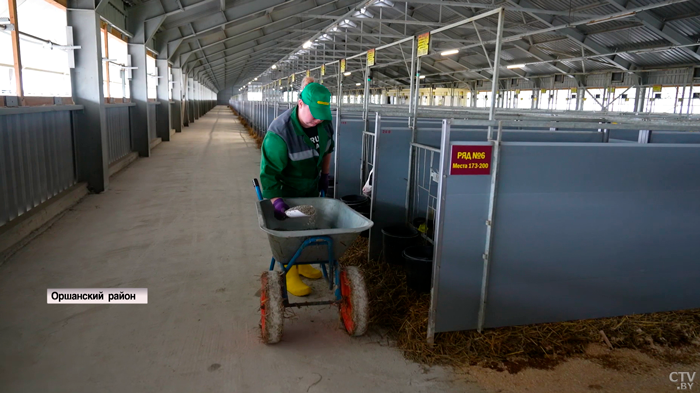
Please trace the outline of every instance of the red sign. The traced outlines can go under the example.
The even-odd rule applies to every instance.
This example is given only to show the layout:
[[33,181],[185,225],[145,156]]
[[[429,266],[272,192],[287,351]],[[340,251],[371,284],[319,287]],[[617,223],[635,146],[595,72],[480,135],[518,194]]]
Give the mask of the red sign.
[[488,145],[453,145],[452,149],[450,167],[450,175],[490,175],[491,171],[492,146]]

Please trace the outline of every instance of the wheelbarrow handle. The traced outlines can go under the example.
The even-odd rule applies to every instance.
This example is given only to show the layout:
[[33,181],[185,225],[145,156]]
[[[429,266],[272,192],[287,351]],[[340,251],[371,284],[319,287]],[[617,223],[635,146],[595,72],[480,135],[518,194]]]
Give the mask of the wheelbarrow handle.
[[262,193],[261,192],[259,183],[257,178],[254,178],[253,180],[253,184],[259,201],[262,201],[263,199]]

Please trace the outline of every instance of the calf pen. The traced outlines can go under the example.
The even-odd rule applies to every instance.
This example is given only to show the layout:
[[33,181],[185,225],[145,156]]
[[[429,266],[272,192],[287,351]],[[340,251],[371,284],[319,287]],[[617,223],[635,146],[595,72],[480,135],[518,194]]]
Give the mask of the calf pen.
[[[419,217],[432,223],[432,230],[423,235],[435,248],[427,341],[432,341],[435,333],[594,318],[694,308],[700,304],[700,292],[695,289],[700,273],[697,262],[700,250],[695,244],[700,231],[690,218],[700,213],[700,178],[693,176],[700,161],[700,132],[688,123],[610,119],[600,116],[567,114],[558,117],[503,114],[501,120],[489,121],[469,111],[427,111],[418,115],[415,128],[409,128],[409,114],[397,109],[382,109],[365,117],[346,107],[336,119],[336,145],[334,165],[336,197],[360,193],[371,169],[373,173],[371,220],[375,223],[369,238],[369,258],[380,258],[382,247],[382,229],[395,223],[411,223]],[[465,120],[444,119],[447,115]]]

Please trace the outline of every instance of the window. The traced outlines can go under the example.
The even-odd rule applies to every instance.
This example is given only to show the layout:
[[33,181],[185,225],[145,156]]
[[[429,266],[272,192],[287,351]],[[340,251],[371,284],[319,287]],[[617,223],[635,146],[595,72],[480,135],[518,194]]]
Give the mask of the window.
[[146,57],[147,63],[148,85],[148,89],[147,96],[149,100],[157,98],[158,70],[157,72],[156,61],[155,56],[149,51]]
[[[59,49],[49,49],[42,40],[47,40],[59,45],[67,45],[67,18],[65,9],[56,3],[40,0],[27,0],[17,6],[19,31],[26,34],[20,37],[20,51],[22,67],[23,88],[25,96],[58,96],[67,97],[71,96],[71,83],[67,52]],[[28,35],[36,37],[40,40],[29,37]]]
[[[0,96],[5,95],[16,95],[16,85],[14,71],[14,61],[11,34],[9,31],[4,30],[0,30]],[[7,0],[0,0],[0,18],[9,18],[9,10]]]
[[636,88],[631,88],[617,87],[614,92],[610,93],[610,97],[608,99],[606,103],[608,111],[615,112],[634,112],[635,108],[634,108],[636,92]]
[[[653,92],[653,87],[648,89],[648,96],[651,97],[648,108],[650,113],[673,113],[676,106],[678,90],[678,87],[662,87],[661,93]],[[660,97],[656,97],[660,94]]]
[[109,26],[104,25],[102,31],[103,81],[103,91],[105,99],[116,99],[118,100],[130,98],[130,93],[129,84],[126,78],[126,73],[124,69],[128,64],[128,45],[126,41],[126,37],[113,30]]
[[174,84],[172,70],[169,64],[168,66],[168,84],[169,100],[172,101],[173,99],[173,88]]
[[488,100],[490,93],[490,91],[479,91],[477,95],[477,100],[476,107],[487,108],[485,107],[490,107],[490,101]]

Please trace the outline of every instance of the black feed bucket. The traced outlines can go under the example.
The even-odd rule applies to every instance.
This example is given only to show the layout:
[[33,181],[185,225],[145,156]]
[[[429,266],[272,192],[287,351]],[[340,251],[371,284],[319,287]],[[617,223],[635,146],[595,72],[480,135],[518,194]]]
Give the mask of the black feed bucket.
[[[370,200],[368,197],[361,195],[347,195],[342,197],[341,196],[341,201],[365,217],[369,219],[370,217],[370,211],[371,207]],[[369,230],[361,232],[360,236],[367,238],[369,235]]]
[[433,253],[433,248],[430,246],[413,246],[406,248],[403,252],[403,256],[405,263],[407,278],[407,284],[409,288],[421,293],[429,293],[431,289],[432,277]]
[[382,229],[383,239],[383,251],[386,261],[390,264],[399,265],[403,265],[404,261],[402,257],[403,251],[408,247],[414,244],[420,235],[418,231],[411,227],[401,224],[386,227]]

